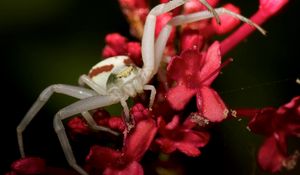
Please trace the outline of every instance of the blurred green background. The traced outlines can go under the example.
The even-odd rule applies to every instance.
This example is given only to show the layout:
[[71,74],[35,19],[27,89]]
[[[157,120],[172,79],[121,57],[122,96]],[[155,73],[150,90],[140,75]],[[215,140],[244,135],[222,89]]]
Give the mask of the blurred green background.
[[[0,0],[0,27],[2,91],[1,124],[0,174],[9,170],[10,163],[19,157],[16,139],[15,128],[41,91],[47,86],[55,83],[76,84],[79,76],[87,72],[95,64],[100,61],[101,52],[104,45],[104,38],[107,33],[118,32],[126,36],[130,37],[127,23],[120,10],[117,0],[88,0]],[[213,85],[231,108],[248,107],[278,106],[287,102],[294,96],[299,94],[300,86],[295,83],[296,77],[300,78],[299,53],[299,1],[292,0],[281,12],[262,26],[268,31],[268,35],[265,37],[256,32],[232,51],[225,56],[232,57],[236,60],[223,70],[222,74]],[[251,134],[246,130],[246,121],[228,121],[213,130],[214,135],[210,144],[204,149],[203,154],[200,158],[193,158],[180,157],[186,164],[189,174],[196,171],[196,174],[262,174],[255,162],[255,155],[262,138]],[[59,95],[55,95],[28,128],[24,135],[26,152],[32,155],[39,155],[47,158],[52,165],[68,167],[52,127],[53,115],[61,108],[71,103],[74,99]],[[248,17],[257,10],[258,0],[254,1],[250,0],[242,1],[221,1],[221,3],[232,2],[241,8],[243,14]],[[299,149],[300,143],[296,140],[291,140],[293,147]],[[283,174],[300,174],[299,165],[296,170]]]

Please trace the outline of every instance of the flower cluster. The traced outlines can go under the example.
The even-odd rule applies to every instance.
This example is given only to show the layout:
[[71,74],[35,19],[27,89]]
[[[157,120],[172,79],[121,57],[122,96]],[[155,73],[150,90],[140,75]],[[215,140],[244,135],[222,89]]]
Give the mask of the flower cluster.
[[[222,57],[253,32],[255,29],[247,24],[240,24],[239,20],[225,14],[220,16],[220,24],[214,19],[208,19],[183,25],[177,28],[173,27],[165,49],[162,64],[160,69],[151,82],[157,88],[157,94],[152,109],[147,109],[149,99],[144,96],[135,98],[130,111],[135,127],[129,131],[120,116],[112,116],[103,109],[94,110],[93,117],[97,124],[112,129],[121,135],[115,136],[108,134],[100,137],[116,137],[110,140],[111,143],[103,145],[91,145],[89,153],[86,157],[84,168],[91,175],[103,174],[108,175],[123,175],[127,174],[138,175],[144,174],[143,166],[141,162],[146,152],[150,151],[168,154],[179,152],[188,156],[195,157],[201,155],[201,148],[208,144],[210,137],[207,127],[214,123],[218,123],[237,114],[232,112],[217,92],[211,85],[225,66],[232,61],[231,57],[223,62]],[[277,172],[283,167],[293,168],[300,153],[296,151],[293,155],[289,155],[287,149],[287,136],[300,137],[300,97],[295,97],[291,102],[277,109],[273,108],[267,108],[255,110],[237,110],[238,116],[248,116],[251,120],[248,125],[252,133],[263,134],[266,138],[258,153],[258,162],[264,171]],[[140,41],[143,31],[146,17],[150,10],[150,2],[143,0],[119,0],[120,6],[130,25],[130,32],[138,40],[130,41],[125,37],[117,33],[108,34],[105,39],[106,45],[102,53],[103,58],[119,55],[128,55],[137,66],[143,66]],[[48,174],[74,174],[74,172],[48,166],[42,158],[28,157],[17,161],[12,164],[12,171],[6,175],[26,174],[26,175],[47,173]],[[181,7],[157,17],[155,33],[156,38],[170,19],[179,14],[189,14],[207,9],[199,0],[191,0]],[[275,14],[286,4],[289,0],[260,0],[259,9],[250,19],[259,25]],[[68,129],[73,139],[80,135],[88,135],[95,132],[86,123],[80,115],[68,121]],[[225,4],[223,7],[236,13],[240,13],[240,9],[232,4]],[[223,41],[213,41],[213,37],[217,35],[227,35]],[[218,6],[220,0],[206,0],[213,7]],[[114,143],[121,137],[122,144]],[[169,0],[161,0],[162,4]]]

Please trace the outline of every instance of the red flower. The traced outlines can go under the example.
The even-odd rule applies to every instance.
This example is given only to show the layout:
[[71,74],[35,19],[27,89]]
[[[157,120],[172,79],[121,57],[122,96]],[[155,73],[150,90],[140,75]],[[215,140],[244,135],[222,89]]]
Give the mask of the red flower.
[[195,94],[197,98],[197,106],[200,114],[211,121],[221,121],[226,118],[227,114],[227,109],[224,103],[218,94],[210,86],[213,81],[217,76],[220,70],[221,59],[219,47],[219,43],[216,42],[210,46],[207,52],[200,52],[195,49],[187,50],[183,51],[180,56],[173,57],[167,69],[169,78],[170,78],[176,81],[176,86],[170,89],[167,93],[166,97],[172,107],[176,110],[182,110]]
[[287,136],[294,136],[300,138],[300,96],[293,98],[290,102],[282,106],[277,109],[271,107],[253,111],[249,110],[247,115],[244,111],[240,112],[240,115],[245,115],[251,117],[253,117],[249,124],[249,128],[250,128],[252,132],[265,135],[267,137],[260,149],[258,155],[258,161],[262,169],[272,172],[280,171],[284,167],[290,169],[294,167],[299,154],[298,150],[292,155],[288,155],[287,146]]
[[[94,112],[93,117],[93,118],[98,125],[101,126],[109,127],[111,129],[121,133],[125,130],[125,125],[121,117],[111,117],[109,113],[107,111],[100,109]],[[83,116],[79,116],[73,118],[68,121],[67,125],[72,135],[74,136],[78,134],[82,134],[85,135],[90,134],[93,130],[90,128],[89,127],[87,123],[82,117]]]
[[174,116],[172,120],[172,121],[167,124],[165,122],[162,117],[158,117],[158,125],[159,129],[158,132],[162,136],[156,139],[156,143],[159,145],[163,152],[167,153],[171,153],[175,151],[176,150],[178,150],[187,155],[195,157],[195,156],[199,156],[201,152],[200,153],[199,147],[203,147],[208,143],[209,139],[209,134],[206,132],[201,132],[192,130],[193,125],[190,125],[188,121],[187,120],[191,120],[188,118],[182,125],[180,125],[179,120],[179,116]]
[[141,46],[139,42],[129,42],[126,40],[128,39],[123,36],[117,33],[110,33],[112,34],[108,34],[105,39],[106,45],[102,52],[102,56],[105,58],[121,55],[125,55],[129,56],[134,63],[138,66],[141,66],[142,64],[141,50]]
[[[111,148],[100,146],[94,146],[90,149],[90,153],[87,157],[87,163],[88,171],[94,171],[99,172],[103,171],[103,174],[108,175],[116,175],[114,174],[125,175],[129,174],[136,175],[143,175],[143,168],[138,162],[142,157],[149,147],[156,133],[157,129],[155,122],[141,106],[140,104],[137,109],[142,111],[140,112],[136,111],[132,113],[136,118],[136,125],[129,135],[125,137],[123,149],[119,150],[115,150]],[[148,116],[143,115],[147,114]]]
[[11,167],[12,171],[5,174],[6,175],[35,175],[40,174],[59,175],[74,175],[78,174],[74,171],[66,170],[59,168],[51,167],[47,166],[45,160],[37,157],[27,157],[25,158],[19,159],[12,163]]

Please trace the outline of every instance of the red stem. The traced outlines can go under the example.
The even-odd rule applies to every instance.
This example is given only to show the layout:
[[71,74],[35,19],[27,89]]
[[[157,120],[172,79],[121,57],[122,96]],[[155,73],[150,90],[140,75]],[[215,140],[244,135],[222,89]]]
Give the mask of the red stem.
[[[247,37],[254,31],[256,30],[255,28],[246,23],[245,23],[233,33],[221,42],[220,48],[221,50],[221,54],[222,56],[232,49],[239,43]],[[271,15],[267,15],[263,10],[258,10],[250,19],[255,23],[259,25],[263,24],[270,16]]]

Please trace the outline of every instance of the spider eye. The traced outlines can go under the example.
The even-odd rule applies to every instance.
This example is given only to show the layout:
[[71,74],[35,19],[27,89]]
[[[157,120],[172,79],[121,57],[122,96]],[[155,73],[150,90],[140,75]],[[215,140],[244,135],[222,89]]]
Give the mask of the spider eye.
[[108,78],[106,84],[108,89],[110,89],[110,87],[116,86],[120,86],[119,87],[126,83],[126,82],[131,80],[131,79],[135,77],[134,75],[136,75],[138,71],[138,70],[135,66],[131,65],[127,67],[126,67],[120,71],[119,71],[115,73],[111,73]]

